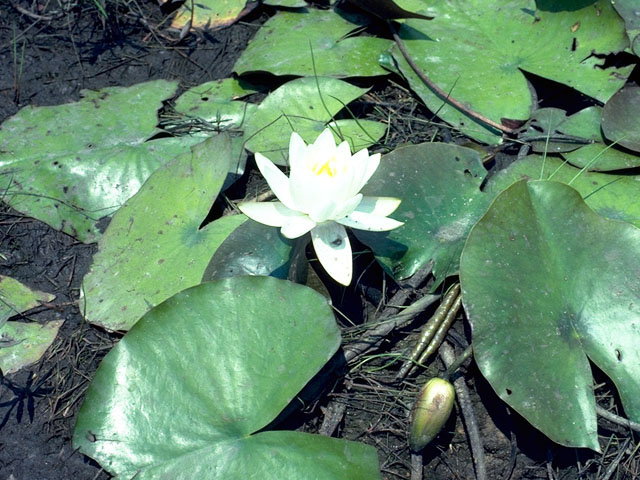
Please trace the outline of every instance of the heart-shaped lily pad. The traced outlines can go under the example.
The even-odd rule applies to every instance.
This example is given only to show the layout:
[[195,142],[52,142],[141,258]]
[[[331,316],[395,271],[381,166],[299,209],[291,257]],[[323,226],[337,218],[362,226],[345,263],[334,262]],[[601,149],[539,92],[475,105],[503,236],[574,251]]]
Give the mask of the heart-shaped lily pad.
[[458,271],[458,259],[468,233],[473,225],[485,211],[492,197],[483,193],[479,189],[486,172],[476,151],[451,144],[437,143],[426,143],[398,148],[384,156],[378,169],[363,190],[364,195],[398,197],[403,201],[392,217],[406,223],[402,227],[383,233],[353,230],[357,237],[371,248],[380,262],[398,279],[410,277],[418,269],[430,261],[434,260],[433,273],[439,280]]
[[250,12],[258,4],[245,0],[199,0],[196,2],[185,2],[171,23],[172,27],[183,29],[187,24],[192,28],[205,28],[211,30],[219,29],[231,25],[242,16]]
[[344,14],[337,10],[321,10],[310,8],[293,12],[281,11],[267,21],[251,41],[234,66],[234,70],[240,74],[252,71],[266,71],[277,75],[316,76],[328,76],[341,78],[386,75],[386,71],[378,65],[378,55],[392,46],[389,40],[372,36],[357,36],[352,33],[368,23],[364,17]]
[[472,325],[474,353],[480,370],[500,397],[550,438],[563,445],[599,449],[597,433],[596,409],[590,360],[612,378],[619,392],[626,414],[634,421],[640,420],[640,353],[637,348],[640,336],[640,229],[627,223],[607,219],[595,213],[585,204],[576,190],[557,181],[521,181],[514,184],[497,197],[491,207],[470,233],[461,258],[460,275],[465,309]]
[[235,277],[196,286],[179,293],[147,313],[105,358],[98,370],[79,413],[73,440],[74,444],[119,478],[154,479],[242,480],[253,478],[268,480],[297,479],[337,480],[367,480],[380,478],[376,450],[363,444],[303,433],[286,431],[263,431],[340,347],[340,335],[331,308],[323,297],[309,288],[269,277]]
[[194,147],[192,151],[177,158],[155,172],[136,195],[128,201],[115,215],[101,240],[90,271],[83,280],[83,297],[80,301],[80,307],[87,320],[113,330],[127,330],[149,309],[181,290],[199,283],[205,269],[216,249],[229,234],[247,218],[242,215],[227,216],[200,228],[221,188],[232,160],[231,142],[227,134],[220,134]]
[[[448,0],[433,2],[415,1],[417,9],[406,8],[433,16],[434,20],[407,20],[399,31],[411,58],[441,89],[473,110],[498,123],[503,118],[526,120],[530,114],[532,99],[523,70],[570,86],[605,103],[624,83],[632,67],[601,68],[603,61],[598,54],[618,53],[628,46],[623,22],[608,0],[600,0],[583,8],[554,11],[537,10],[534,0],[482,0],[471,2],[463,0]],[[411,87],[432,111],[437,112],[438,116],[473,138],[490,143],[497,143],[500,139],[496,132],[471,119],[431,90],[415,73],[398,50],[394,48],[393,55]]]
[[369,120],[341,119],[331,123],[332,118],[349,103],[366,93],[368,89],[361,89],[341,80],[323,77],[295,79],[281,86],[264,99],[252,116],[247,119],[245,127],[246,148],[253,152],[259,152],[267,156],[277,164],[286,165],[290,136],[294,130],[308,143],[313,143],[323,130],[329,125],[337,138],[343,138],[350,143],[353,152],[372,145],[385,133],[386,126],[381,123]]
[[0,171],[2,186],[8,189],[2,199],[17,210],[46,223],[85,242],[97,241],[101,234],[96,224],[100,218],[111,214],[136,192],[153,171],[168,160],[185,151],[198,140],[188,137],[147,140],[160,131],[156,126],[158,122],[157,112],[163,101],[172,96],[176,88],[176,82],[154,81],[125,88],[111,87],[96,91],[82,91],[83,98],[75,103],[46,107],[26,107],[3,123],[0,132]]

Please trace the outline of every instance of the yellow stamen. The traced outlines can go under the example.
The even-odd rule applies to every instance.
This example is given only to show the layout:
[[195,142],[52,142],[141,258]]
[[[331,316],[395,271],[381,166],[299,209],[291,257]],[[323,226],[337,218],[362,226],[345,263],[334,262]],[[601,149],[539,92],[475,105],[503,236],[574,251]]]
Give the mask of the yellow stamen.
[[321,164],[317,163],[312,167],[312,171],[317,175],[326,174],[333,178],[336,173],[336,169],[334,165],[335,161],[335,158],[331,158],[325,162]]

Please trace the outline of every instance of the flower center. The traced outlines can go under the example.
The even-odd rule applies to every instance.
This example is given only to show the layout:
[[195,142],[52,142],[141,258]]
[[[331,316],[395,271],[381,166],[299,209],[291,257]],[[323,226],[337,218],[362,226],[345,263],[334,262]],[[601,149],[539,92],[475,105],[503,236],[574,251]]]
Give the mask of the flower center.
[[311,165],[311,170],[316,176],[327,175],[330,177],[334,177],[338,172],[339,163],[335,156],[331,156],[331,157],[323,162],[319,161],[316,162]]

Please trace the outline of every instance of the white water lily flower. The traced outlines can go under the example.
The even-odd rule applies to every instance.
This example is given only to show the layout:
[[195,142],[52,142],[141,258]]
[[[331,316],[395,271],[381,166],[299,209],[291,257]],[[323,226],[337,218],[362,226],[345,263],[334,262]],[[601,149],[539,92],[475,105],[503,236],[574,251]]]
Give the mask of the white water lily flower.
[[240,210],[250,218],[264,224],[281,228],[282,236],[293,239],[310,232],[313,245],[318,259],[330,276],[343,285],[349,285],[352,275],[352,253],[345,226],[370,231],[388,231],[404,224],[388,217],[400,204],[400,199],[389,197],[365,197],[359,192],[376,170],[380,161],[380,154],[369,155],[366,148],[351,156],[349,144],[345,141],[336,146],[331,130],[326,129],[313,144],[306,145],[303,139],[295,132],[291,135],[289,150],[290,176],[286,176],[275,164],[259,153],[255,154],[256,162],[261,172],[279,201],[273,202],[244,202],[239,205]]

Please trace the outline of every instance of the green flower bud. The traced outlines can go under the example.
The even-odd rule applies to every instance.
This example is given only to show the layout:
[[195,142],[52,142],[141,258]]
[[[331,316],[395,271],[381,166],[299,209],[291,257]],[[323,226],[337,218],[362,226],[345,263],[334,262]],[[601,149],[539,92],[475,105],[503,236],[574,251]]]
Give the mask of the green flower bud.
[[439,378],[432,378],[423,386],[413,407],[410,416],[410,429],[409,442],[410,448],[414,451],[420,451],[437,436],[449,417],[453,408],[455,397],[455,391],[453,386],[449,381]]

